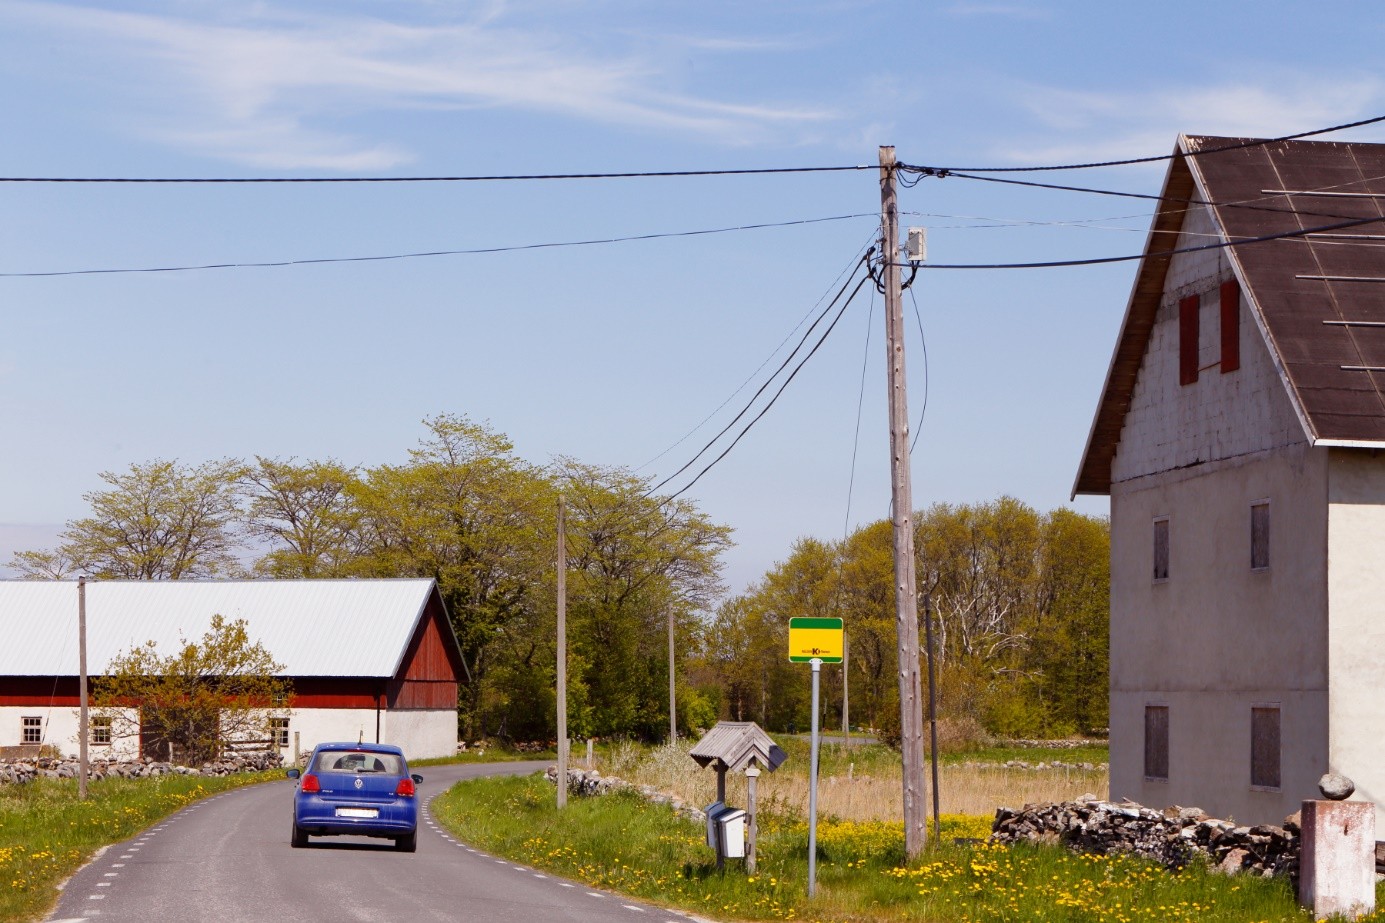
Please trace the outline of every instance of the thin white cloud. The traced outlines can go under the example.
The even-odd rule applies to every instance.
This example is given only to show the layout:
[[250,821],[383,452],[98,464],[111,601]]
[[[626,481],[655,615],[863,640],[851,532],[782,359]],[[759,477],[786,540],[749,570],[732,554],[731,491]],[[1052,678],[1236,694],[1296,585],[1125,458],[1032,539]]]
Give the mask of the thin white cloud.
[[498,8],[471,22],[421,26],[393,23],[371,18],[289,15],[261,7],[253,20],[227,24],[61,4],[14,3],[2,14],[86,47],[91,54],[113,59],[112,72],[163,103],[147,129],[154,136],[218,157],[263,167],[337,169],[387,168],[409,160],[408,151],[379,139],[361,138],[329,127],[333,119],[373,110],[437,108],[513,108],[638,129],[686,133],[734,143],[763,138],[776,129],[810,125],[830,119],[833,113],[814,107],[760,105],[705,99],[668,89],[657,59],[577,48],[565,37],[502,24]]
[[[1233,83],[1215,86],[1168,87],[1148,92],[1120,92],[1078,91],[1048,87],[1027,87],[1018,95],[1023,104],[1042,126],[1049,141],[1034,142],[1032,136],[1009,148],[992,153],[999,161],[1013,163],[1060,163],[1115,160],[1170,153],[1179,132],[1236,137],[1271,137],[1340,124],[1379,114],[1385,106],[1385,80],[1368,74],[1346,75],[1338,73],[1328,77],[1284,74],[1256,85]],[[1051,141],[1055,132],[1062,135],[1062,141]]]

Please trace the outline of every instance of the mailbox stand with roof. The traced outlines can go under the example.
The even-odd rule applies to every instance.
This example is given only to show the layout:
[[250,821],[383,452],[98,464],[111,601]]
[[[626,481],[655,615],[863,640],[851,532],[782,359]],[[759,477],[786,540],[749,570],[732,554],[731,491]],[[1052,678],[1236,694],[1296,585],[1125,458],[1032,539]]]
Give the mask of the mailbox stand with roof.
[[773,773],[785,760],[786,754],[756,723],[723,721],[718,723],[690,750],[689,755],[702,767],[712,766],[717,771],[717,800],[707,808],[708,824],[708,843],[716,848],[718,868],[723,868],[726,855],[740,856],[740,852],[727,852],[740,844],[738,838],[725,836],[728,826],[739,820],[742,813],[727,808],[725,778],[727,771],[745,771],[747,779],[748,848],[745,852],[747,873],[755,872],[755,851],[757,834],[756,813],[756,782],[762,767]]

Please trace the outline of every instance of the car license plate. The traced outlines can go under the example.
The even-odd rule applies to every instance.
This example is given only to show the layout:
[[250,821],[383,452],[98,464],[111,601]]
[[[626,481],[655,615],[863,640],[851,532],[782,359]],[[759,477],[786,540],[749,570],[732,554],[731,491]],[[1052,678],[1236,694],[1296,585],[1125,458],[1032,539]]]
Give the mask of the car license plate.
[[378,818],[378,809],[350,808],[335,808],[335,815],[339,817],[364,818]]

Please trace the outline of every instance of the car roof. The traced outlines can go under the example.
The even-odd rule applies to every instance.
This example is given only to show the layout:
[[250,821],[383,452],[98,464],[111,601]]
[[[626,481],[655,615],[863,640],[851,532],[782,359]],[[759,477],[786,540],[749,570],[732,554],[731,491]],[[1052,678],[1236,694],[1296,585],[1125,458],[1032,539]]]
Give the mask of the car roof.
[[319,743],[314,749],[315,751],[324,749],[339,750],[348,750],[377,753],[389,753],[403,756],[402,749],[395,745],[362,742],[362,743],[345,741],[347,742],[329,742]]

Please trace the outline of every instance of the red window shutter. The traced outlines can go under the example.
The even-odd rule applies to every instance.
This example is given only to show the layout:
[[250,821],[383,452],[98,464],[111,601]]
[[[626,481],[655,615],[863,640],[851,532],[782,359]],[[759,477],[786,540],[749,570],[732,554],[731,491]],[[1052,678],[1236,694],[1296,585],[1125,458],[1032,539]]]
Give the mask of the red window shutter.
[[1198,356],[1200,295],[1192,295],[1179,300],[1179,351],[1180,385],[1188,385],[1196,382],[1198,378]]
[[1238,282],[1234,278],[1221,283],[1220,290],[1221,371],[1225,373],[1237,370],[1240,366],[1239,335],[1239,311],[1240,291]]

